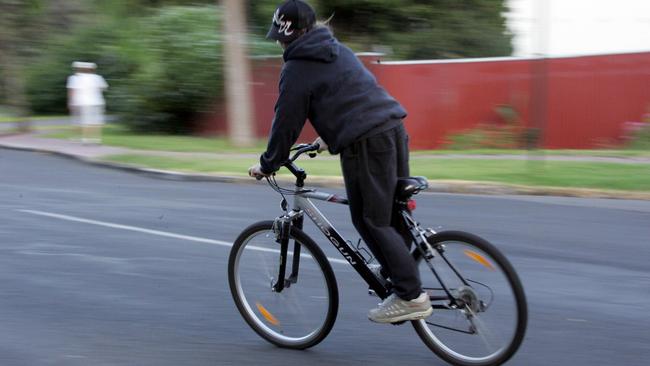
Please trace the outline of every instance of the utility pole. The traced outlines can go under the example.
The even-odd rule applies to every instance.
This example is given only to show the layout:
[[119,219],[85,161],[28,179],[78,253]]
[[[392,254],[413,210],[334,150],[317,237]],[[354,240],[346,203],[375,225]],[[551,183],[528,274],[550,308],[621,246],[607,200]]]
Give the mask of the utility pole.
[[532,113],[533,125],[537,130],[538,133],[536,147],[542,147],[548,123],[548,58],[550,39],[551,5],[551,0],[539,0],[536,4],[535,10],[537,14],[536,21],[536,38],[535,51],[536,59],[532,61],[533,66],[532,83],[532,92],[533,104]]
[[247,36],[245,6],[245,2],[241,0],[221,0],[224,12],[223,20],[224,26],[224,57],[226,102],[229,140],[236,146],[253,146],[255,139],[253,121],[252,101],[250,85],[251,69],[247,49]]

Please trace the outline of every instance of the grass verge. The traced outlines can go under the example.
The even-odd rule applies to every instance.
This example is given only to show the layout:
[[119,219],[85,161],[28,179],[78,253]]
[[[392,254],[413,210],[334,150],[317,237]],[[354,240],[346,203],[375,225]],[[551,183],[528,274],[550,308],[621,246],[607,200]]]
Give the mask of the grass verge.
[[23,117],[19,117],[0,115],[0,123],[14,123],[26,121],[53,120],[66,119],[70,116],[60,116],[55,115],[49,116],[41,116]]
[[[165,135],[145,135],[133,133],[118,125],[106,125],[103,129],[103,145],[143,150],[171,151],[180,152],[223,152],[246,153],[258,153],[266,148],[266,141],[259,141],[254,147],[248,148],[235,147],[224,138]],[[78,137],[79,133],[76,129],[68,127],[46,135],[43,137],[52,138],[67,139]]]
[[607,149],[599,150],[595,149],[589,150],[565,149],[551,150],[533,150],[511,149],[471,149],[467,150],[428,150],[412,151],[411,156],[444,155],[519,155],[539,157],[550,156],[548,157],[557,156],[612,157],[624,158],[627,157],[650,157],[650,150],[628,150],[624,149],[616,150]]
[[[625,164],[590,162],[538,161],[465,159],[439,159],[431,158],[411,160],[411,173],[428,177],[430,179],[475,181],[480,182],[491,182],[532,186],[565,187],[650,192],[650,164]],[[257,161],[241,158],[209,158],[193,159],[138,155],[117,155],[106,158],[110,161],[166,170],[233,175],[245,175],[248,168]],[[341,176],[340,163],[336,160],[312,160],[300,160],[298,164],[312,176]]]
[[[133,133],[118,125],[105,125],[104,130],[104,145],[144,150],[173,151],[182,152],[247,153],[260,153],[266,148],[266,140],[260,140],[254,147],[248,148],[236,147],[229,143],[225,138],[163,135],[146,135]],[[650,150],[536,150],[531,153],[536,157],[545,156],[585,156],[608,157],[650,157]],[[532,152],[526,150],[486,149],[477,149],[473,150],[435,150],[411,151],[412,157],[446,155],[527,155]],[[50,138],[68,139],[78,136],[78,131],[70,126],[48,126],[47,129],[58,130],[43,136]],[[46,129],[40,127],[36,129]]]

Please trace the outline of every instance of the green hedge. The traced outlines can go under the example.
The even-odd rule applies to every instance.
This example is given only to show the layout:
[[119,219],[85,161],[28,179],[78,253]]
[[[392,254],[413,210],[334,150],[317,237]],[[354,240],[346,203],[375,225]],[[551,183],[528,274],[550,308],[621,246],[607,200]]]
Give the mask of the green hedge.
[[641,128],[633,134],[632,139],[627,146],[628,149],[637,150],[650,150],[650,117],[649,121]]
[[124,122],[135,130],[171,133],[183,133],[191,131],[191,120],[195,113],[207,109],[222,93],[223,75],[222,68],[220,28],[220,16],[217,7],[170,7],[162,9],[156,14],[141,21],[142,30],[136,43],[141,51],[138,68],[120,90],[118,103]]
[[[375,50],[388,53],[388,57],[398,59],[427,59],[473,57],[509,56],[512,52],[512,36],[506,26],[507,1],[503,0],[313,0],[306,0],[316,9],[318,17],[324,20],[333,15],[331,23],[337,37],[357,51],[370,51]],[[282,1],[276,0],[248,0],[251,29],[261,35],[267,31],[275,8]]]

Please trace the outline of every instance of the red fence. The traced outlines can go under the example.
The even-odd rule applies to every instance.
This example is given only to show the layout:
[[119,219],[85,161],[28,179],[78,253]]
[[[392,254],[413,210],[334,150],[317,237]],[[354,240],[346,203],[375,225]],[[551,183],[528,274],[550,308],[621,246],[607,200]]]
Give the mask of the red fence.
[[[548,148],[594,148],[615,145],[621,142],[623,122],[640,120],[650,107],[650,52],[644,53],[545,59],[518,59],[514,58],[417,62],[378,62],[371,56],[362,56],[363,60],[384,87],[405,106],[409,113],[406,123],[411,139],[411,149],[429,149],[441,147],[448,139],[449,135],[465,131],[485,122],[501,123],[494,107],[505,104],[516,110],[523,125],[540,128],[542,146]],[[257,135],[262,137],[268,134],[272,120],[281,60],[276,59],[258,59],[253,62],[253,89]],[[202,133],[225,133],[225,117],[221,112],[204,121]],[[301,137],[302,141],[314,138],[315,132],[308,126]]]

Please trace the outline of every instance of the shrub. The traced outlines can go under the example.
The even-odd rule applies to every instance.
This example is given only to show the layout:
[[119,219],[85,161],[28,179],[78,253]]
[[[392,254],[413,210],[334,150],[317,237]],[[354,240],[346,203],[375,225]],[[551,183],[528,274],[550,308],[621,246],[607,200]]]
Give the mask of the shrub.
[[[134,46],[123,48],[136,50],[139,64],[136,70],[118,91],[114,101],[123,120],[130,129],[139,132],[169,133],[173,134],[188,133],[194,130],[193,122],[197,114],[209,111],[218,99],[223,97],[223,69],[221,21],[220,9],[215,6],[162,7],[156,14],[142,20],[142,30]],[[251,38],[249,42],[252,55],[279,53],[279,47],[271,42],[262,42]]]
[[[160,9],[156,14],[143,20],[142,27],[136,49],[140,50],[140,64],[135,72],[117,93],[116,100],[122,119],[132,130],[144,132],[179,133],[187,133],[193,130],[192,122],[197,113],[208,111],[223,94],[223,75],[222,38],[220,30],[220,8],[213,6],[199,7],[168,7]],[[279,53],[279,47],[273,43],[250,40],[251,54],[262,54]]]
[[509,105],[504,104],[495,106],[495,112],[499,117],[499,121],[480,123],[475,128],[447,136],[448,142],[445,148],[454,149],[481,149],[485,148],[500,149],[531,148],[535,148],[540,137],[540,131],[535,128],[527,128],[523,124],[516,109]]
[[650,112],[644,116],[644,122],[628,123],[625,133],[626,147],[630,149],[643,150],[650,150]]
[[125,123],[134,130],[171,133],[182,133],[191,131],[191,120],[194,113],[207,109],[222,93],[221,45],[219,34],[219,16],[217,7],[208,6],[204,7],[168,7],[160,9],[156,14],[141,21],[142,28],[137,45],[142,52],[139,67],[119,91],[119,111]]

